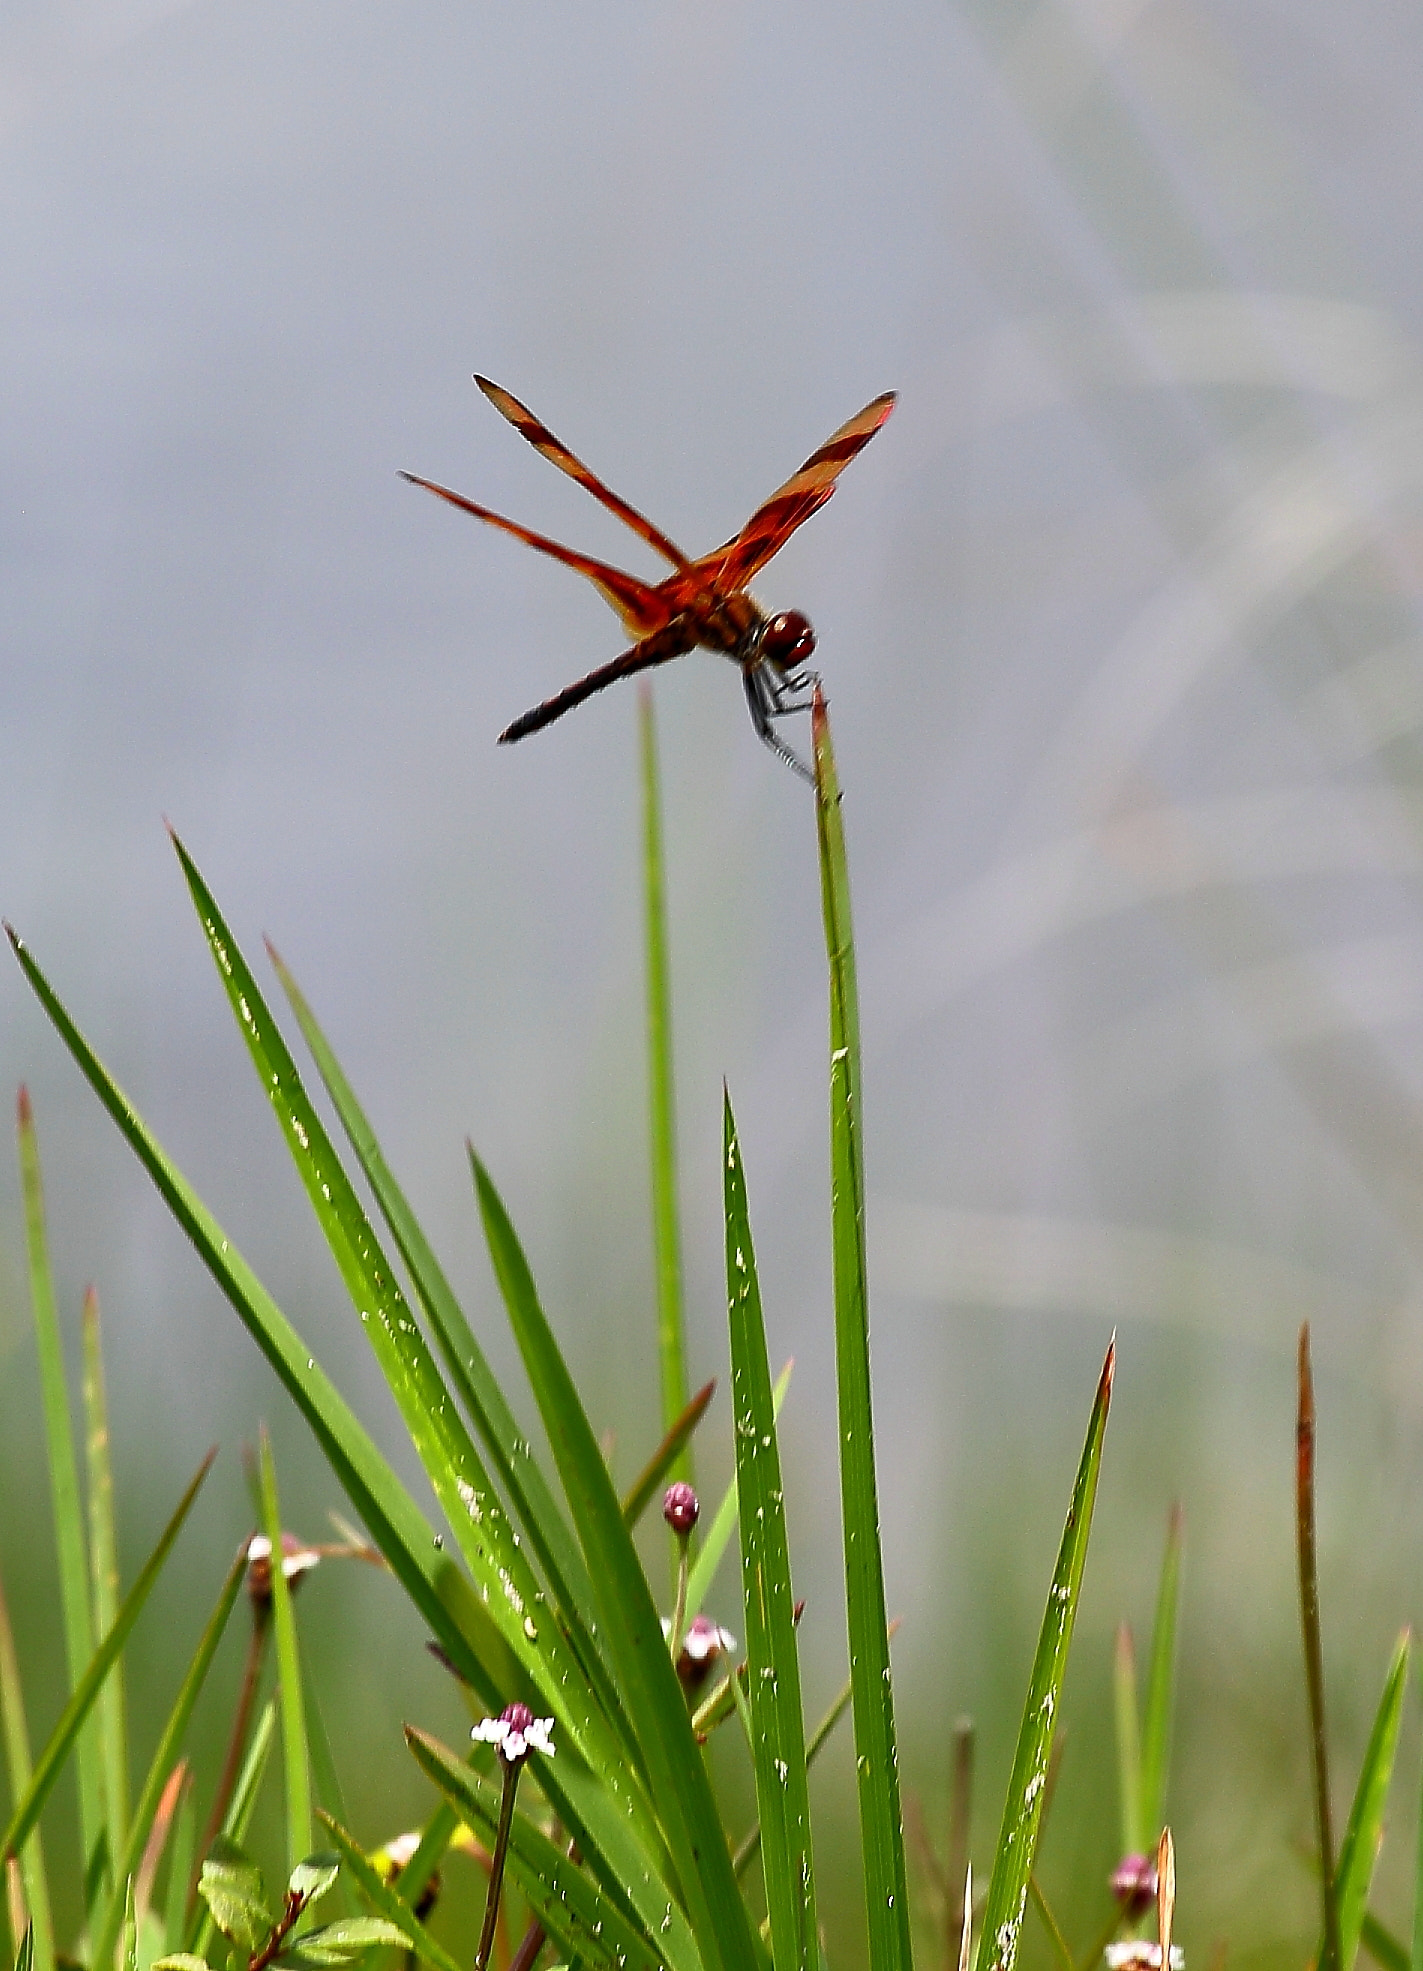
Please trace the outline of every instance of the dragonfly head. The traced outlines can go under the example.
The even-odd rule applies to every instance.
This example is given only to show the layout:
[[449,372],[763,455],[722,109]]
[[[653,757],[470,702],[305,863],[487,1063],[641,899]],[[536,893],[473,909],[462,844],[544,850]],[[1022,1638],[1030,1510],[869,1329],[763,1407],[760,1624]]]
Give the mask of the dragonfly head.
[[776,614],[766,622],[759,641],[759,656],[781,673],[786,674],[796,671],[809,661],[816,647],[815,633],[808,619],[799,610]]

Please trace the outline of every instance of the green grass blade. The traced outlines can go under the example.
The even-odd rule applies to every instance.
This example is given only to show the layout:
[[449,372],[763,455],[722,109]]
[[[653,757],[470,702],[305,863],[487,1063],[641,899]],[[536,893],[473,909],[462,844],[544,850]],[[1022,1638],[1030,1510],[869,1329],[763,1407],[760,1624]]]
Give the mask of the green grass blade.
[[[42,1169],[29,1092],[21,1087],[17,1103],[17,1138],[24,1204],[29,1274],[49,1467],[69,1687],[72,1691],[93,1653],[95,1632],[90,1599],[89,1570],[78,1465],[46,1230]],[[104,1803],[100,1744],[92,1721],[80,1732],[76,1753],[82,1870],[86,1888],[97,1894],[101,1884],[92,1872],[97,1857],[113,1851],[104,1834]]]
[[[692,1616],[704,1609],[714,1576],[737,1525],[738,1513],[738,1490],[734,1474],[710,1522],[689,1572],[687,1596],[687,1612]],[[773,1390],[773,1414],[778,1420],[793,1371],[793,1361],[788,1361],[776,1380]]]
[[[571,1859],[554,1846],[524,1815],[515,1812],[507,1864],[533,1912],[570,1957],[615,1971],[660,1971],[664,1963],[676,1971],[670,1956],[665,1955],[665,1937],[653,1944]],[[498,1817],[499,1789],[480,1783],[470,1769],[429,1735],[407,1726],[406,1736],[416,1761],[468,1824],[491,1842]]]
[[[245,1843],[277,1734],[277,1702],[273,1697],[265,1705],[254,1732],[220,1832],[223,1837],[240,1846]],[[217,1933],[211,1911],[205,1901],[200,1901],[193,1913],[193,1951],[201,1958],[208,1958]]]
[[1361,1927],[1361,1943],[1383,1971],[1410,1971],[1411,1964],[1409,1950],[1382,1923],[1366,1910]]
[[622,1505],[625,1520],[630,1528],[635,1526],[655,1496],[673,1480],[673,1469],[710,1404],[716,1385],[714,1379],[705,1384],[693,1397],[666,1433],[641,1473],[624,1495]]
[[259,1441],[259,1464],[263,1527],[270,1545],[269,1572],[284,1766],[288,1875],[312,1850],[312,1810],[302,1671],[292,1605],[291,1589],[283,1563],[282,1524],[276,1475],[269,1435],[264,1428]]
[[1101,1372],[1033,1664],[986,1901],[976,1961],[979,1971],[1014,1971],[1043,1809],[1054,1732],[1084,1569],[1115,1366],[1115,1338]]
[[27,1788],[17,1798],[10,1822],[0,1840],[0,1856],[16,1851],[34,1825],[78,1733],[152,1589],[217,1454],[214,1449],[202,1462],[116,1616],[115,1622],[100,1643],[53,1730]]
[[[658,1310],[658,1349],[663,1431],[670,1431],[688,1401],[677,1177],[675,1106],[670,985],[660,791],[652,693],[644,682],[639,701],[644,837],[644,888],[651,1179]],[[695,1482],[690,1446],[678,1458],[670,1478]],[[678,1558],[674,1539],[672,1559],[674,1582]]]
[[318,1691],[315,1686],[311,1667],[303,1657],[303,1685],[308,1744],[315,1800],[340,1819],[346,1812],[344,1797]]
[[880,1548],[870,1379],[868,1289],[865,1240],[858,1004],[846,850],[828,717],[817,687],[812,719],[823,914],[829,967],[832,1236],[842,1516],[858,1797],[871,1962],[878,1971],[909,1971],[912,1960],[882,1556]]
[[[91,1287],[85,1294],[82,1321],[84,1402],[94,1620],[96,1633],[105,1634],[114,1622],[120,1591],[110,1444],[97,1297]],[[128,1734],[124,1661],[120,1656],[102,1690],[97,1709],[103,1753],[102,1766],[109,1850],[116,1854],[127,1842],[130,1815]]]
[[750,1707],[765,1888],[775,1971],[813,1971],[818,1953],[803,1714],[783,1492],[769,1368],[744,1172],[729,1095],[724,1096],[724,1183],[726,1259],[735,1444]]
[[1349,1819],[1341,1844],[1336,1872],[1342,1971],[1351,1971],[1359,1945],[1368,1894],[1383,1835],[1383,1819],[1398,1741],[1411,1650],[1409,1633],[1404,1631],[1395,1648],[1365,1753]]
[[1143,1849],[1155,1840],[1164,1823],[1166,1780],[1169,1762],[1179,1624],[1180,1585],[1183,1545],[1183,1516],[1179,1503],[1171,1509],[1156,1606],[1142,1727],[1141,1801]]
[[401,1931],[413,1953],[434,1971],[465,1971],[458,1961],[435,1940],[394,1888],[384,1882],[359,1845],[336,1817],[322,1810],[318,1817],[343,1857],[343,1864],[360,1893],[374,1910]]
[[[183,1785],[169,1850],[165,1903],[164,1948],[168,1952],[182,1950],[185,1936],[188,1885],[192,1877],[197,1828],[195,1787],[190,1769]],[[239,1560],[237,1578],[240,1584],[246,1564]]]
[[[187,1671],[153,1757],[131,1823],[127,1844],[115,1872],[117,1887],[112,1890],[92,1943],[91,1962],[96,1967],[110,1964],[123,1918],[125,1884],[138,1868],[167,1779],[176,1763],[195,1705],[243,1585],[246,1569],[245,1551],[235,1559]],[[189,1786],[180,1812],[189,1815],[186,1839],[176,1839],[170,1865],[169,1923],[173,1922],[173,1886],[176,1881],[179,1898],[185,1893],[190,1861],[184,1861],[181,1851],[185,1846],[190,1858],[192,1842],[192,1800]],[[178,1948],[182,1933],[181,1904],[178,1900],[178,1928],[167,1931],[170,1948]]]
[[528,1680],[616,1792],[633,1799],[625,1775],[627,1746],[596,1699],[586,1670],[545,1603],[542,1587],[409,1308],[348,1176],[337,1157],[245,959],[190,857],[176,837],[174,844],[225,990],[308,1197],[448,1525],[490,1615]]
[[1124,1623],[1118,1626],[1114,1656],[1114,1712],[1119,1791],[1121,1855],[1145,1853],[1140,1722],[1134,1646],[1130,1627]]
[[[33,1770],[20,1674],[6,1599],[0,1585],[0,1728],[3,1732],[7,1776],[12,1799],[23,1800],[33,1785]],[[21,1881],[26,1902],[35,1971],[54,1971],[54,1936],[42,1837],[32,1818],[29,1832],[7,1840],[0,1848],[0,1861],[7,1861],[17,1849]]]
[[755,1956],[749,1923],[732,1871],[729,1853],[703,1760],[692,1733],[684,1696],[662,1636],[659,1616],[600,1449],[542,1309],[522,1250],[488,1173],[471,1153],[478,1200],[491,1258],[583,1547],[611,1660],[618,1675],[650,1778],[654,1800],[685,1890],[690,1918],[707,1964],[723,1971],[745,1971]]

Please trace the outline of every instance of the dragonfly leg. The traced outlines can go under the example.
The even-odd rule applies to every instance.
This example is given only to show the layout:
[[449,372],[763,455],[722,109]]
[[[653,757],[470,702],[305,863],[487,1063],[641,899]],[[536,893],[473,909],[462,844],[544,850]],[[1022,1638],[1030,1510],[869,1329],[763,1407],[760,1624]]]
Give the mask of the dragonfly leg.
[[[809,702],[795,703],[781,681],[771,678],[765,665],[752,665],[743,670],[743,682],[754,729],[760,739],[801,777],[814,784],[814,774],[783,741],[772,725],[771,720],[810,708]],[[794,688],[802,680],[785,681]]]

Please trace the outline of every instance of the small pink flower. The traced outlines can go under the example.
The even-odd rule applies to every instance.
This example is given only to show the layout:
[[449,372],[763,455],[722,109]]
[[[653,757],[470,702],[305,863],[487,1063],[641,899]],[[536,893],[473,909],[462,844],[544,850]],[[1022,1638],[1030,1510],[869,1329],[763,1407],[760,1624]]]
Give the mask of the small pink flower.
[[533,1750],[552,1758],[555,1750],[550,1737],[554,1722],[553,1718],[536,1718],[528,1706],[518,1701],[510,1704],[498,1718],[485,1718],[473,1727],[471,1735],[475,1741],[492,1743],[498,1746],[502,1758],[510,1767],[522,1763]]

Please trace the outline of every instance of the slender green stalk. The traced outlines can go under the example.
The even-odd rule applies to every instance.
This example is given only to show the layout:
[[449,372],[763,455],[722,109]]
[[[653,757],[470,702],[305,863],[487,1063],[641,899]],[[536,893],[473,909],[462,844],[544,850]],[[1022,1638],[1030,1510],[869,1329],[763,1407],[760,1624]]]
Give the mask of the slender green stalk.
[[1298,1405],[1296,1439],[1296,1519],[1301,1608],[1317,1831],[1320,1855],[1323,1938],[1318,1971],[1342,1971],[1341,1945],[1329,1785],[1315,1527],[1315,1415],[1308,1323],[1301,1326],[1298,1349]]
[[[88,1478],[90,1543],[95,1629],[102,1636],[113,1624],[119,1601],[119,1577],[114,1511],[114,1495],[97,1297],[92,1287],[85,1294],[82,1319],[84,1373],[83,1382]],[[110,1850],[116,1855],[127,1843],[130,1817],[128,1737],[123,1656],[119,1656],[99,1698],[98,1715],[103,1753],[102,1769]]]
[[303,1686],[291,1594],[284,1563],[280,1506],[270,1439],[264,1428],[259,1449],[264,1528],[270,1544],[269,1565],[273,1623],[283,1739],[287,1826],[288,1870],[294,1869],[312,1850],[312,1814]]
[[1180,1586],[1184,1533],[1183,1512],[1178,1503],[1171,1508],[1155,1612],[1143,1715],[1141,1765],[1141,1814],[1144,1841],[1150,1841],[1164,1822],[1166,1778],[1170,1748],[1179,1621]]
[[1118,1764],[1121,1855],[1144,1853],[1146,1838],[1143,1819],[1140,1728],[1134,1646],[1129,1626],[1123,1623],[1118,1626],[1114,1656],[1114,1707]]
[[[3,1733],[6,1767],[11,1798],[22,1799],[33,1784],[33,1768],[18,1662],[6,1602],[0,1586],[0,1729]],[[18,1847],[18,1863],[32,1939],[34,1971],[54,1971],[54,1937],[42,1840],[39,1828],[33,1824]],[[6,1861],[15,1852],[16,1842],[8,1839],[0,1853]],[[17,1952],[22,1939],[13,1939]]]

